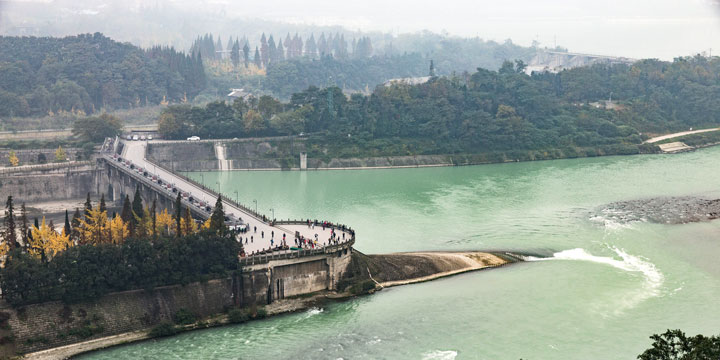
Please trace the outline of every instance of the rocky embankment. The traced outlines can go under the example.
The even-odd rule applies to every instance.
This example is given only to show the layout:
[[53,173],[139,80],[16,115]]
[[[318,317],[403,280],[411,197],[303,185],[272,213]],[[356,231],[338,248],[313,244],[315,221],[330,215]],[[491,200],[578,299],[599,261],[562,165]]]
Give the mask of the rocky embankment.
[[663,197],[616,202],[603,206],[593,218],[607,222],[625,224],[635,222],[645,222],[667,224],[679,224],[712,220],[720,217],[720,199],[708,199],[688,196],[686,197]]

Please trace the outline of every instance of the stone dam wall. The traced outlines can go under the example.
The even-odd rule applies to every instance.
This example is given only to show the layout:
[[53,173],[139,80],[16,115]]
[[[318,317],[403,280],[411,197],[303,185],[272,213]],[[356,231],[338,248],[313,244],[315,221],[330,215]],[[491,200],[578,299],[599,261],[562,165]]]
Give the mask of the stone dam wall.
[[234,306],[244,307],[266,305],[283,298],[334,289],[346,272],[352,256],[352,249],[349,245],[333,253],[297,258],[271,260],[264,263],[246,266],[241,273],[230,277],[185,285],[167,286],[149,290],[135,290],[109,294],[93,302],[70,304],[55,302],[30,305],[18,308],[6,306],[0,310],[0,315],[6,318],[13,341],[0,345],[0,355],[22,354],[133,331],[146,330],[164,321],[172,321],[175,314],[182,309],[189,310],[200,318],[220,314]]

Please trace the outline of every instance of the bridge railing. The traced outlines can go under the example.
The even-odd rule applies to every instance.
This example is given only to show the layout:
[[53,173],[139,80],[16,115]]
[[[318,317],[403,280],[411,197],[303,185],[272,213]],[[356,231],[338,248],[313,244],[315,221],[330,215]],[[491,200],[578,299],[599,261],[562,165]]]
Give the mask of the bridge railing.
[[231,205],[255,217],[255,218],[264,222],[268,222],[270,219],[263,214],[261,214],[251,209],[244,205],[239,203],[216,191],[208,187],[181,173],[177,172],[163,164],[153,162],[147,159],[145,160],[169,172],[174,174],[180,178],[205,191],[216,197],[220,196],[223,202]]
[[[116,162],[112,156],[105,154],[102,158],[112,166],[122,171],[142,183],[156,191],[167,196],[172,199],[176,197],[178,193],[174,193],[149,179],[139,174],[135,173],[132,169],[128,169]],[[181,204],[190,208],[200,215],[204,218],[209,218],[210,215],[202,208],[182,198]]]
[[330,254],[349,248],[354,244],[355,240],[354,235],[350,239],[342,243],[313,249],[288,250],[284,250],[281,252],[273,252],[265,254],[254,255],[240,258],[239,263],[240,266],[244,266],[268,263],[268,262],[276,260],[292,259],[319,255]]

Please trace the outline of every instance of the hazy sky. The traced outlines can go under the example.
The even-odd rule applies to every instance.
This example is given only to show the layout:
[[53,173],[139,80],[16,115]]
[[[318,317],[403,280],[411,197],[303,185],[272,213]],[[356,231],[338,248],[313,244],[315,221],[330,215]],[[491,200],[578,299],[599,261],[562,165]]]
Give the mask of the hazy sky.
[[720,55],[720,0],[518,0],[514,1],[466,0],[367,0],[357,1],[321,0],[283,1],[279,0],[247,1],[214,0],[214,5],[225,7],[228,14],[294,22],[343,25],[352,29],[412,32],[424,29],[464,36],[478,36],[486,39],[501,40],[511,38],[517,43],[529,45],[535,38],[544,46],[563,45],[575,51],[634,57],[657,57],[667,59],[680,55],[690,55],[713,48]]

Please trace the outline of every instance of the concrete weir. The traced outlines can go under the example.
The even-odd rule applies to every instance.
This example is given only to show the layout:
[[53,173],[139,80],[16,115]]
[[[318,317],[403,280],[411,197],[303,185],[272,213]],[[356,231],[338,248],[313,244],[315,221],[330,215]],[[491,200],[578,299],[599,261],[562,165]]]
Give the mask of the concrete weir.
[[218,160],[218,168],[220,171],[231,170],[231,161],[226,159],[226,148],[224,144],[220,142],[216,142],[214,145],[215,155]]

